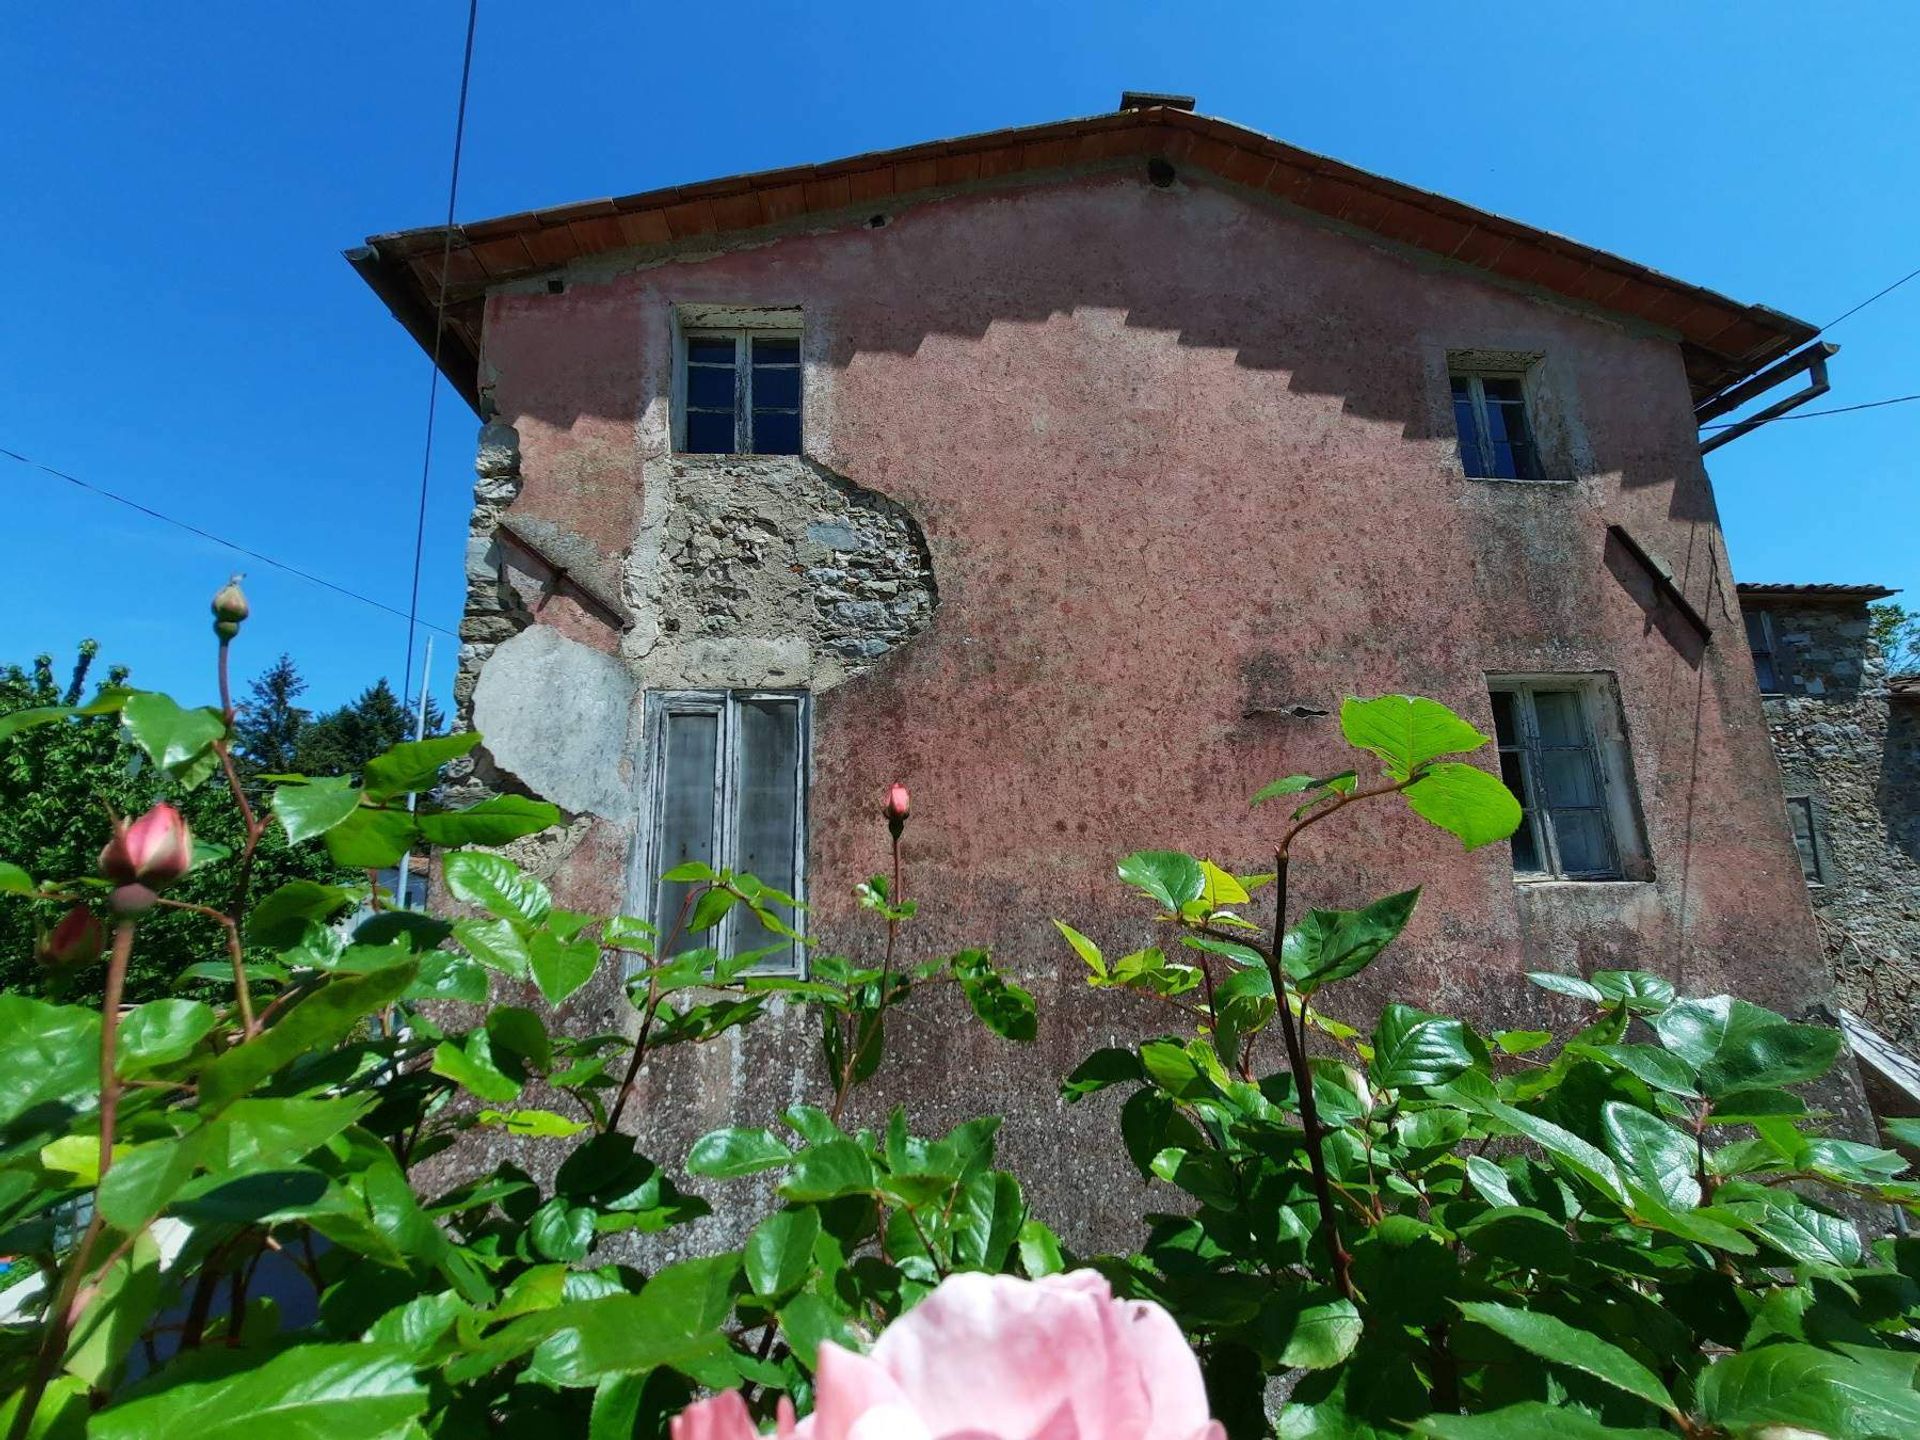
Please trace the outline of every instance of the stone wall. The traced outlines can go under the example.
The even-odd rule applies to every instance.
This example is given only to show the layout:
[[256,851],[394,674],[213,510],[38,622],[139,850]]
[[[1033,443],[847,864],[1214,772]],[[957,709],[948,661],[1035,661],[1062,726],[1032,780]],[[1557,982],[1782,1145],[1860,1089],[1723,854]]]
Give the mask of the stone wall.
[[1894,695],[1888,685],[1884,659],[1872,639],[1866,603],[1747,596],[1742,605],[1771,615],[1780,693],[1764,702],[1787,797],[1810,799],[1821,875],[1808,888],[1834,977],[1836,1002],[1857,1014],[1910,1053],[1920,1053],[1920,697]]

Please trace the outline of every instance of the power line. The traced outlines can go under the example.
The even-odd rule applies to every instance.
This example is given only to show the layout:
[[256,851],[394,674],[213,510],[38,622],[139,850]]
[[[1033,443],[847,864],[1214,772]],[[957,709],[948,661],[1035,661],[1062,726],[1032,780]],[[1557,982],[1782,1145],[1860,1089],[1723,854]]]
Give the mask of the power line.
[[409,607],[406,653],[401,694],[403,699],[411,693],[411,667],[413,661],[427,511],[429,479],[440,376],[440,365],[449,267],[479,0],[469,0],[469,6],[455,125],[438,296],[436,302],[429,389],[423,449]]
[[84,480],[79,477],[1,446],[0,454],[60,479],[86,491],[126,506],[152,518],[224,547],[248,558],[393,615],[447,635],[456,635],[442,626],[422,621],[395,607],[223,537],[201,527],[166,514],[130,498]]
[[[1920,400],[1920,394],[1911,394],[1860,404],[1819,410],[1790,413],[1773,417],[1760,423],[1769,424],[1784,420],[1799,420],[1850,413]],[[1747,423],[1746,421],[1733,421],[1708,424],[1698,427],[1703,430],[1713,430],[1730,428]]]
[[1917,277],[1920,277],[1920,268],[1916,268],[1875,294],[1862,301],[1821,327],[1823,333]]

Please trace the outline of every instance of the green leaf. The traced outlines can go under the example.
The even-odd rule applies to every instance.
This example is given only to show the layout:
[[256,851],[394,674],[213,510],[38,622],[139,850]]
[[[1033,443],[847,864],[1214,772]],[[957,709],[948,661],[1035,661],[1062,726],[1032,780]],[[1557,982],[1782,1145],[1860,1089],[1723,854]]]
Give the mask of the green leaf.
[[282,885],[256,902],[247,916],[246,937],[250,943],[276,949],[290,949],[302,941],[306,924],[323,924],[351,903],[351,895],[344,888],[311,880],[297,879]]
[[1915,1356],[1911,1353],[1866,1350],[1849,1345],[1846,1355],[1793,1343],[1776,1343],[1730,1355],[1709,1366],[1696,1383],[1696,1402],[1704,1417],[1741,1435],[1755,1434],[1762,1426],[1794,1427],[1836,1440],[1863,1440],[1920,1434],[1920,1392],[1914,1389]]
[[1202,899],[1208,914],[1228,906],[1246,903],[1252,897],[1238,878],[1207,859],[1200,859],[1203,877]]
[[807,1148],[795,1159],[788,1178],[778,1189],[781,1197],[798,1202],[816,1202],[834,1199],[843,1195],[872,1193],[876,1182],[872,1162],[858,1144],[850,1140],[840,1140]]
[[329,854],[337,865],[354,869],[384,869],[396,866],[416,842],[417,832],[413,817],[402,810],[372,808],[363,805],[325,831],[323,839]]
[[299,785],[281,785],[275,789],[270,806],[281,823],[289,843],[297,844],[321,835],[346,821],[361,806],[361,790],[346,778],[318,778]]
[[453,936],[470,955],[484,966],[520,980],[531,976],[531,958],[529,942],[520,925],[509,919],[482,919],[467,917],[453,922]]
[[386,800],[410,793],[430,790],[437,781],[439,770],[448,762],[470,752],[481,738],[478,732],[468,732],[399,743],[366,763],[362,784],[367,793],[376,800]]
[[512,1135],[533,1138],[570,1138],[589,1129],[586,1123],[569,1119],[554,1112],[542,1109],[516,1109],[509,1112],[483,1108],[476,1117],[480,1124],[502,1128]]
[[1355,1304],[1323,1287],[1276,1294],[1264,1303],[1254,1324],[1255,1342],[1263,1358],[1273,1368],[1325,1369],[1345,1361],[1360,1340],[1364,1327]]
[[205,1128],[181,1137],[169,1137],[129,1147],[123,1155],[117,1153],[111,1169],[96,1191],[100,1215],[119,1230],[133,1232],[161,1214],[196,1172],[210,1141]]
[[1351,976],[1369,964],[1405,928],[1421,893],[1418,888],[1382,898],[1357,911],[1311,909],[1285,937],[1281,953],[1288,975],[1305,996],[1327,984]]
[[38,887],[28,872],[15,865],[5,862],[0,862],[0,894],[29,895],[35,893]]
[[63,1369],[103,1391],[114,1389],[121,1362],[148,1325],[161,1292],[160,1252],[150,1233],[139,1235],[126,1258],[119,1260],[88,1287],[95,1292],[78,1319],[69,1338]]
[[505,1073],[493,1059],[490,1037],[483,1029],[469,1035],[464,1046],[445,1040],[434,1049],[431,1072],[458,1084],[479,1098],[501,1103],[516,1100],[522,1087],[521,1082]]
[[1845,1269],[1861,1265],[1863,1257],[1862,1243],[1852,1220],[1820,1210],[1790,1191],[1766,1190],[1749,1200],[1729,1202],[1723,1207],[1741,1218],[1752,1231],[1787,1256],[1792,1263],[1822,1265]]
[[1570,1053],[1599,1061],[1625,1070],[1655,1089],[1685,1098],[1698,1099],[1698,1092],[1691,1070],[1675,1056],[1655,1046],[1634,1044],[1600,1045],[1573,1042],[1566,1047]]
[[952,1216],[950,1232],[953,1260],[957,1266],[996,1272],[1002,1269],[1028,1215],[1018,1180],[1008,1172],[990,1170],[979,1173],[963,1184]]
[[1399,695],[1388,695],[1369,700],[1350,697],[1343,701],[1340,716],[1341,730],[1350,744],[1380,757],[1393,779],[1405,779],[1414,769],[1444,755],[1468,752],[1486,743],[1487,737],[1444,705],[1429,699]]
[[1523,820],[1523,811],[1518,801],[1498,776],[1465,762],[1443,762],[1429,766],[1402,794],[1410,807],[1420,816],[1459,839],[1467,851],[1511,837]]
[[93,1416],[87,1427],[88,1440],[257,1440],[268,1434],[276,1440],[338,1440],[342,1437],[389,1437],[426,1411],[428,1395],[403,1347],[357,1343],[297,1346],[257,1360],[247,1368],[201,1380],[185,1380],[127,1399]]
[[1130,1050],[1108,1047],[1096,1051],[1072,1071],[1060,1088],[1062,1096],[1071,1103],[1113,1085],[1145,1081],[1146,1074],[1137,1056]]
[[1048,1226],[1037,1220],[1028,1220],[1022,1225],[1017,1241],[1022,1268],[1030,1278],[1039,1279],[1047,1275],[1062,1273],[1067,1269],[1067,1261],[1058,1238]]
[[536,1251],[545,1258],[560,1262],[573,1262],[584,1258],[592,1247],[595,1235],[595,1213],[591,1207],[571,1204],[563,1197],[555,1195],[535,1211],[528,1224],[529,1237]]
[[1641,1428],[1623,1428],[1606,1424],[1569,1405],[1529,1401],[1474,1415],[1432,1414],[1412,1422],[1412,1432],[1436,1440],[1568,1440],[1672,1440],[1670,1431]]
[[157,767],[175,775],[193,765],[213,742],[226,736],[226,724],[219,712],[208,708],[185,709],[163,694],[141,691],[126,697],[120,720],[135,741]]
[[1383,1010],[1372,1037],[1375,1053],[1368,1077],[1376,1088],[1393,1089],[1444,1084],[1471,1068],[1474,1059],[1461,1021],[1435,1016],[1406,1005],[1390,1004]]
[[1550,1044],[1553,1038],[1551,1032],[1534,1030],[1506,1030],[1493,1032],[1492,1037],[1495,1044],[1505,1055],[1525,1055]]
[[1599,1337],[1544,1313],[1488,1302],[1456,1302],[1466,1318],[1498,1333],[1514,1345],[1552,1363],[1576,1369],[1655,1406],[1677,1418],[1680,1410],[1660,1378],[1622,1349]]
[[559,823],[560,811],[550,803],[510,794],[491,797],[460,810],[423,813],[417,817],[418,830],[428,843],[442,847],[454,847],[466,845],[497,846],[549,828]]
[[592,938],[562,942],[548,929],[534,931],[529,948],[529,959],[533,977],[547,1003],[557,1008],[579,990],[592,976],[599,962],[600,952],[597,944]]
[[1053,924],[1098,979],[1106,979],[1108,972],[1101,951],[1095,943],[1079,931],[1055,918]]
[[119,1031],[116,1072],[128,1077],[185,1058],[214,1027],[218,1019],[212,1008],[204,1003],[182,999],[163,999],[142,1004],[123,1017]]
[[1663,1045],[1697,1071],[1702,1092],[1713,1098],[1745,1088],[1779,1086],[1818,1078],[1829,1069],[1842,1043],[1838,1030],[1790,1023],[1775,1013],[1748,1002],[1724,996],[1679,1001],[1650,1019]]
[[747,1280],[755,1295],[774,1300],[784,1297],[804,1280],[812,1268],[814,1246],[822,1230],[818,1211],[810,1206],[778,1210],[759,1223],[748,1238],[742,1259]]
[[747,1175],[790,1164],[794,1153],[768,1129],[733,1128],[711,1132],[701,1137],[692,1147],[686,1166],[688,1174],[717,1178],[730,1178]]
[[328,1049],[369,1015],[383,1009],[402,995],[417,975],[417,964],[406,963],[368,973],[331,979],[296,1003],[260,1036],[215,1058],[201,1071],[199,1083],[200,1110],[203,1115],[213,1115],[289,1064],[315,1051]]
[[[1597,1188],[1614,1201],[1624,1204],[1628,1197],[1624,1182],[1611,1158],[1579,1136],[1557,1124],[1521,1110],[1498,1099],[1486,1075],[1468,1071],[1448,1089],[1448,1098],[1501,1122],[1513,1132],[1536,1143],[1565,1168]],[[1481,1172],[1473,1170],[1477,1182]]]
[[1690,1210],[1699,1204],[1703,1193],[1696,1174],[1697,1152],[1693,1141],[1651,1112],[1617,1101],[1607,1101],[1601,1108],[1607,1146],[1627,1179],[1659,1196],[1666,1205]]
[[1256,806],[1272,798],[1301,793],[1320,787],[1324,783],[1314,775],[1296,774],[1270,782],[1256,791],[1249,802],[1250,806]]
[[638,1295],[622,1294],[567,1305],[526,1320],[552,1332],[540,1342],[526,1373],[534,1382],[573,1388],[593,1386],[609,1375],[640,1373],[664,1365],[699,1367],[701,1361],[727,1355],[727,1344],[720,1330],[730,1307],[730,1285],[741,1264],[737,1252],[679,1262],[656,1273]]
[[1184,905],[1201,897],[1206,878],[1199,860],[1182,852],[1148,851],[1131,854],[1120,862],[1116,870],[1120,879],[1158,901],[1167,910],[1178,913]]
[[450,893],[459,900],[482,907],[496,917],[540,924],[551,908],[551,898],[546,886],[504,857],[480,851],[457,851],[443,857],[443,878]]
[[1601,991],[1582,978],[1551,972],[1527,972],[1527,979],[1536,986],[1552,992],[1570,996],[1597,1005],[1602,1003]]
[[1033,1041],[1037,1032],[1036,1006],[1033,995],[1017,983],[1008,980],[991,962],[985,951],[967,950],[955,954],[949,962],[972,1009],[989,1030],[1004,1038],[1022,1042]]
[[1645,971],[1621,971],[1599,970],[1591,977],[1593,986],[1608,1004],[1623,1004],[1635,1014],[1656,1014],[1671,1005],[1677,997],[1671,982]]

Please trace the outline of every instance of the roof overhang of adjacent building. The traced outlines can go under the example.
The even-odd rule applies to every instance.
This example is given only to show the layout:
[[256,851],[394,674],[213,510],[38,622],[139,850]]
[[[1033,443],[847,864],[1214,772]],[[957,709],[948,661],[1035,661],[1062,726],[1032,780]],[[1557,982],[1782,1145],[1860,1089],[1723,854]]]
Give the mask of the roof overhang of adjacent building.
[[486,290],[612,252],[713,246],[720,237],[749,239],[753,232],[813,224],[939,194],[1157,158],[1198,169],[1374,236],[1672,334],[1680,344],[1696,404],[1752,375],[1815,336],[1816,327],[1766,307],[1747,305],[1588,246],[1305,151],[1231,123],[1163,104],[1089,118],[1005,130],[809,165],[534,211],[450,227],[431,227],[375,236],[347,254],[350,262],[477,410],[481,312]]
[[1887,598],[1900,593],[1898,589],[1875,584],[1815,583],[1743,583],[1736,584],[1736,591],[1742,598],[1788,598],[1802,600],[1848,602],[1869,602]]

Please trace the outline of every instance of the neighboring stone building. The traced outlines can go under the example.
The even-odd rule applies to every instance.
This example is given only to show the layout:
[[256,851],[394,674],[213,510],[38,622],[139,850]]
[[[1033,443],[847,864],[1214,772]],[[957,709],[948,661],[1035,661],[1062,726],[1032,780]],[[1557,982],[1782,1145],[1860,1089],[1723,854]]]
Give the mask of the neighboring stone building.
[[[1812,339],[1810,325],[1151,99],[1114,114],[371,241],[352,261],[484,416],[458,700],[486,743],[466,783],[541,793],[569,815],[529,856],[571,908],[656,915],[675,899],[655,878],[678,855],[703,852],[805,891],[811,928],[836,945],[871,944],[849,894],[887,855],[878,806],[887,781],[912,783],[906,882],[924,909],[905,940],[915,959],[984,941],[1039,994],[1040,1043],[1020,1049],[964,1023],[951,992],[927,994],[893,1031],[891,1097],[930,1130],[990,1109],[1008,1115],[1001,1151],[1073,1239],[1132,1209],[1137,1184],[1102,1099],[1063,1111],[1057,1082],[1088,1050],[1156,1024],[1130,998],[1090,993],[1051,916],[1124,947],[1148,928],[1112,877],[1128,849],[1179,846],[1252,870],[1271,857],[1272,818],[1246,807],[1261,782],[1347,763],[1335,716],[1343,694],[1427,693],[1502,735],[1498,763],[1531,806],[1521,838],[1471,853],[1392,806],[1318,828],[1293,865],[1298,904],[1352,904],[1419,883],[1425,896],[1403,940],[1336,1003],[1360,1017],[1387,995],[1507,1024],[1553,1005],[1521,972],[1647,966],[1700,993],[1731,988],[1799,1014],[1825,997],[1825,967],[1781,807],[1694,411]],[[785,1014],[649,1072],[642,1114],[663,1157],[710,1127],[763,1120],[808,1091],[817,1028]],[[631,1022],[612,962],[566,1017],[593,1030]]]
[[1834,978],[1836,1002],[1913,1057],[1920,1057],[1920,676],[1889,676],[1871,629],[1868,605],[1897,592],[1873,585],[1742,584],[1737,587],[1786,796],[1786,812]]

